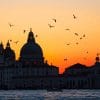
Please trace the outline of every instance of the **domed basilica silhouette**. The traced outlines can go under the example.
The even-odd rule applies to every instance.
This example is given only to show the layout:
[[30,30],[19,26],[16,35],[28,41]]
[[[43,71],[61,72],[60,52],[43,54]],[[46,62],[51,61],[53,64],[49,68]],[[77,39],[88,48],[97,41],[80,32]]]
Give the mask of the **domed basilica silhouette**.
[[70,66],[70,68],[66,68],[64,72],[61,74],[59,74],[59,68],[53,65],[49,65],[46,60],[45,62],[42,49],[39,44],[36,43],[35,39],[34,34],[32,31],[32,29],[30,29],[30,31],[28,35],[27,41],[22,47],[20,51],[20,55],[18,60],[16,62],[16,59],[14,50],[11,49],[10,42],[8,41],[5,48],[4,47],[2,41],[0,44],[0,89],[46,89],[48,90],[53,89],[51,90],[58,89],[96,89],[100,88],[100,60],[98,54],[96,58],[96,63],[90,67],[88,67],[84,65],[78,63],[74,65]]

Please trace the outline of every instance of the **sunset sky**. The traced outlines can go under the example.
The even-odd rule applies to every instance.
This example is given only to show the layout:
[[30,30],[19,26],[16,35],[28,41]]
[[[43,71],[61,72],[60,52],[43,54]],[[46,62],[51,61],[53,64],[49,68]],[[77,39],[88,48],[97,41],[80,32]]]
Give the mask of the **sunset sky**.
[[[60,72],[63,72],[65,68],[69,66],[78,62],[89,66],[93,64],[94,64],[95,60],[96,54],[100,52],[100,0],[0,0],[0,41],[2,41],[4,45],[5,48],[7,41],[7,40],[12,39],[13,41],[11,44],[12,49],[15,50],[16,55],[17,59],[18,59],[21,47],[22,47],[24,43],[26,43],[29,30],[28,32],[24,34],[23,31],[24,29],[28,30],[32,28],[34,35],[38,35],[37,39],[36,37],[36,42],[42,47],[44,56],[47,61],[48,59],[48,63],[60,67]],[[56,27],[50,29],[48,25],[49,24],[53,25]],[[11,29],[8,24],[8,23],[14,24],[14,25]],[[56,24],[52,19],[54,18],[58,19],[57,20]],[[80,39],[85,33],[86,37],[84,37],[81,41]],[[15,41],[19,41],[18,45],[14,43]],[[75,19],[73,18],[73,14],[78,18]],[[77,36],[73,33],[77,33],[80,35],[78,36]],[[67,58],[68,60],[66,61],[63,60]],[[71,30],[64,30],[68,28]],[[78,45],[76,44],[78,41]],[[70,45],[66,44],[70,43]]]

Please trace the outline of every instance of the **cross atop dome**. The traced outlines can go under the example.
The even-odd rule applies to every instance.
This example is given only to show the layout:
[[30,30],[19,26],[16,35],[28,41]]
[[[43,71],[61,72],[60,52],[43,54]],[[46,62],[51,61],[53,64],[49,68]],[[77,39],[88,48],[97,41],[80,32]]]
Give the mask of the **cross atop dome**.
[[32,32],[32,28],[30,28],[30,32]]
[[28,35],[28,39],[27,42],[30,42],[33,43],[31,42],[35,43],[34,33],[32,32],[32,28],[30,28],[30,31]]
[[6,46],[6,47],[10,47],[9,39]]

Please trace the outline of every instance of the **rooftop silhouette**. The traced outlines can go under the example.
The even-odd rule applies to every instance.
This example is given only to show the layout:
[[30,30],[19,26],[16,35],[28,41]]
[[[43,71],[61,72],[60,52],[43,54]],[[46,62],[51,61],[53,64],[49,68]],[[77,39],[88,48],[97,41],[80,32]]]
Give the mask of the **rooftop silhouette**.
[[[63,73],[64,74],[59,74],[59,69],[58,67],[51,64],[50,66],[47,61],[48,60],[45,60],[43,55],[43,51],[40,45],[37,43],[36,42],[34,34],[32,31],[32,28],[30,28],[30,29],[26,43],[23,45],[20,51],[20,55],[19,60],[16,61],[15,58],[15,52],[11,48],[9,39],[6,45],[6,46],[5,50],[2,41],[0,44],[0,84],[0,89],[48,89],[46,90],[53,89],[51,90],[56,89],[96,89],[100,88],[100,60],[99,55],[98,53],[95,59],[95,64],[90,67],[88,67],[79,63],[77,63],[73,65],[68,68],[67,67]],[[64,61],[66,61],[69,59],[65,58]],[[20,41],[16,41],[16,43],[18,42]],[[88,53],[87,51],[86,53]]]

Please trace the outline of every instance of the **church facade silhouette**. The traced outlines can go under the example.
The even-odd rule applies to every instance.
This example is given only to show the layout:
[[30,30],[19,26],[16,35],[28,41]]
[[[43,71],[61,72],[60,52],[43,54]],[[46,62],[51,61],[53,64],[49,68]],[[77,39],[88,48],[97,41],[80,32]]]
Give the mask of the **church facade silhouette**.
[[10,42],[8,41],[5,50],[2,42],[0,45],[0,89],[99,89],[100,87],[100,60],[98,55],[96,58],[96,63],[92,66],[89,68],[84,65],[78,63],[72,66],[69,67],[71,68],[66,68],[63,74],[59,74],[59,68],[53,65],[49,65],[46,60],[45,62],[44,60],[43,53],[42,49],[39,44],[36,43],[35,39],[34,34],[32,31],[32,29],[30,29],[30,32],[29,32],[27,41],[23,46],[20,51],[20,56],[18,61],[15,60],[15,54],[14,50],[12,50],[10,46]]

